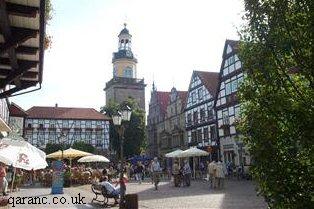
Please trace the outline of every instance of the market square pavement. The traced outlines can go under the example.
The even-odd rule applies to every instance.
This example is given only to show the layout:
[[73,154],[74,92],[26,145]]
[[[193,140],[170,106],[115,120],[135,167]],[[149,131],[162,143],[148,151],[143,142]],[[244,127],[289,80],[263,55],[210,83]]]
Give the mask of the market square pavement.
[[[224,189],[209,189],[209,184],[205,181],[192,181],[191,187],[182,187],[178,188],[174,187],[172,182],[166,181],[161,182],[159,186],[159,190],[155,191],[151,182],[146,181],[141,184],[134,182],[130,182],[127,186],[127,193],[137,193],[138,195],[140,209],[196,209],[266,209],[267,206],[262,197],[257,195],[255,190],[256,186],[252,181],[240,180],[226,180]],[[36,196],[41,197],[45,197],[49,204],[18,204],[7,206],[1,208],[52,208],[56,209],[63,208],[75,209],[102,208],[102,206],[96,203],[90,203],[94,196],[89,185],[84,185],[82,186],[76,186],[69,188],[64,188],[64,195],[50,195],[51,189],[49,188],[23,188],[19,191],[12,194],[16,201],[18,197],[32,197]],[[85,204],[72,204],[71,200],[79,195],[77,194],[80,193],[80,197],[84,197],[83,202]],[[63,204],[52,204],[52,197],[62,198],[67,201]],[[110,208],[118,208],[116,205]]]

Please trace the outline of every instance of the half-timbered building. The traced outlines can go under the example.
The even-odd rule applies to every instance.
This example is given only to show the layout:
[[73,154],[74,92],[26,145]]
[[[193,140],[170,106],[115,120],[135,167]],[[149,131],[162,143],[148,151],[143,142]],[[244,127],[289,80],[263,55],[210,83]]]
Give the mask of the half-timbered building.
[[218,73],[212,72],[197,71],[193,71],[193,72],[189,86],[188,95],[185,110],[185,117],[187,136],[189,146],[196,146],[200,148],[205,149],[212,153],[218,153],[218,147],[216,129],[215,117],[214,102],[217,88],[218,80]]
[[40,148],[45,148],[46,143],[58,144],[63,142],[61,137],[65,137],[65,143],[71,145],[76,141],[83,141],[94,146],[99,150],[107,150],[109,147],[109,118],[92,108],[76,108],[58,107],[57,105],[54,107],[43,107],[35,106],[26,111],[27,113],[27,117],[25,121],[24,136],[31,144]]
[[239,86],[243,80],[244,76],[241,62],[238,55],[238,50],[239,42],[232,40],[226,40],[223,52],[221,68],[219,76],[219,85],[217,93],[217,98],[215,106],[217,114],[217,123],[218,135],[220,144],[221,156],[225,162],[233,162],[234,165],[247,164],[249,163],[249,156],[242,141],[237,129],[236,130],[235,123],[239,117],[240,111],[240,106],[239,101],[237,95],[237,91]]

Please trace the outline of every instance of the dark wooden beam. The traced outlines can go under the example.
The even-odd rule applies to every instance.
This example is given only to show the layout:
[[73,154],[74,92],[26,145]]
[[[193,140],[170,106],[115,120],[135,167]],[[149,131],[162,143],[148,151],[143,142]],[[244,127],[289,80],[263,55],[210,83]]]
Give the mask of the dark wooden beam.
[[[31,71],[27,71],[20,77],[23,78],[36,78],[38,74],[38,72]],[[12,71],[13,70],[9,69],[0,68],[0,75],[3,76],[8,76]]]
[[33,29],[21,27],[17,27],[14,26],[10,27],[10,28],[13,34],[14,33],[18,33],[22,34],[24,33],[33,34],[37,34],[39,33],[39,29]]
[[39,8],[38,7],[34,7],[30,6],[17,4],[8,2],[7,1],[6,6],[8,14],[13,15],[26,17],[30,17],[35,18],[39,10]]
[[14,93],[30,87],[33,86],[34,86],[38,83],[36,82],[29,82],[27,83],[22,83],[22,85],[20,86],[15,87],[11,89],[5,91],[1,93],[0,94],[0,99],[8,97]]
[[[18,59],[17,61],[19,65],[29,65],[29,64],[34,66],[35,68],[36,66],[37,65],[39,61],[26,60]],[[0,64],[5,65],[10,65],[10,59],[8,58],[0,57]]]
[[[0,84],[0,89],[5,87],[6,85],[11,84],[11,82],[22,76],[26,71],[37,66],[38,65],[38,61],[20,60],[18,60],[18,64],[19,68],[17,69],[12,69],[12,71],[8,75],[5,80],[1,81]],[[7,58],[0,58],[0,63],[3,64],[10,62],[11,61]]]
[[16,49],[16,53],[21,54],[36,55],[39,49],[38,47],[22,46],[18,46]]
[[[10,41],[11,33],[10,23],[6,8],[6,4],[5,0],[0,0],[0,30],[4,38],[4,39],[6,43],[9,39]],[[17,57],[15,51],[16,50],[12,47],[13,48],[9,48],[7,52],[9,56],[10,64],[13,70],[14,69],[18,69]]]
[[36,38],[37,34],[38,36],[39,31],[37,30],[22,28],[12,27],[11,30],[11,34],[5,42],[6,43],[1,44],[0,47],[0,55],[1,55],[7,52],[9,49],[17,47],[20,44],[31,38]]

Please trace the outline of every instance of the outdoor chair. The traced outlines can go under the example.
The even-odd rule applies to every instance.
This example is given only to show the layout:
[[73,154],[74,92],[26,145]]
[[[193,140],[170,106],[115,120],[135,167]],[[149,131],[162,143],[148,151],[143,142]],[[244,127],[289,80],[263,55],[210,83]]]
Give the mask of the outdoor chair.
[[[102,203],[103,203],[103,206],[108,207],[109,205],[108,203],[110,198],[114,199],[115,198],[120,198],[118,197],[120,196],[116,195],[109,194],[105,187],[102,186],[98,184],[95,183],[91,185],[92,192],[96,195],[95,196],[92,200],[92,204],[95,201]],[[102,200],[97,197],[102,196],[103,196],[103,200]]]

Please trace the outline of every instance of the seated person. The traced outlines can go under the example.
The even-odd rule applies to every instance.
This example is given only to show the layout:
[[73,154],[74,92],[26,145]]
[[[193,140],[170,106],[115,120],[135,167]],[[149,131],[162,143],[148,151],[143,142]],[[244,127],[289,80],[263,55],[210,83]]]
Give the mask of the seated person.
[[109,194],[113,196],[114,196],[115,202],[115,204],[118,204],[117,198],[118,200],[120,193],[120,187],[114,186],[108,181],[108,177],[106,176],[105,175],[102,179],[102,181],[98,184],[100,185],[106,189],[108,193]]

